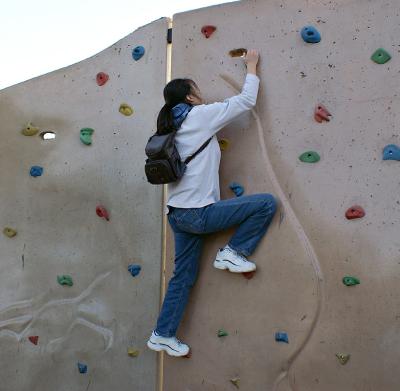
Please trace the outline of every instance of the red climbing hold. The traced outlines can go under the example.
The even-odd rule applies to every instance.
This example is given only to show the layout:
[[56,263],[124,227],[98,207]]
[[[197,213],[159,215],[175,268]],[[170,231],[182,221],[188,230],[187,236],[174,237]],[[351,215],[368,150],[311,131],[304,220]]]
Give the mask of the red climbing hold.
[[247,279],[252,279],[255,273],[255,271],[251,271],[249,272],[242,272],[243,276]]
[[96,81],[99,86],[103,86],[108,80],[109,79],[109,75],[103,72],[99,72],[96,76]]
[[35,345],[39,344],[38,343],[39,336],[29,336],[28,338],[32,344],[33,343]]
[[203,26],[201,30],[202,34],[206,37],[204,38],[208,38],[214,33],[212,32],[216,31],[216,27],[215,26],[207,25],[208,26]]
[[331,115],[327,109],[326,108],[326,107],[321,104],[319,104],[315,106],[314,117],[317,122],[322,123],[323,120],[328,121],[330,121],[329,115],[330,117]]
[[354,219],[361,218],[365,216],[365,212],[363,208],[360,206],[355,205],[351,207],[346,211],[346,218],[350,220],[350,219]]
[[109,216],[108,212],[105,208],[105,207],[100,205],[96,207],[96,213],[98,216],[103,218],[109,221]]
[[186,358],[190,358],[191,356],[191,350],[189,350],[189,351],[185,356],[181,356],[181,357]]

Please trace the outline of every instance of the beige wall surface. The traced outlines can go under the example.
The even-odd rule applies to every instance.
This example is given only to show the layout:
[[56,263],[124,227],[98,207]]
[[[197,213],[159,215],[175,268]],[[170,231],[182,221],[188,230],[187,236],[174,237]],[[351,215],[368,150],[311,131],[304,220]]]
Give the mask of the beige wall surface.
[[[235,197],[227,185],[232,181],[241,182],[247,193],[269,192],[280,198],[280,208],[269,231],[252,257],[259,269],[252,280],[214,269],[212,263],[218,248],[226,243],[232,231],[209,237],[203,251],[200,274],[178,335],[193,348],[190,360],[166,357],[164,372],[165,391],[235,390],[229,379],[239,378],[240,389],[247,391],[276,390],[312,390],[335,391],[398,390],[400,380],[397,369],[400,356],[399,292],[399,161],[382,161],[382,151],[385,145],[399,143],[398,126],[400,72],[400,4],[397,0],[378,1],[246,1],[207,8],[175,15],[173,31],[172,77],[192,77],[210,103],[238,93],[244,80],[245,70],[242,59],[230,58],[228,51],[237,48],[258,48],[261,54],[259,69],[261,83],[257,107],[221,131],[218,136],[230,139],[230,148],[223,153],[220,173],[222,198]],[[323,39],[317,44],[304,43],[299,32],[307,24],[315,25]],[[323,103],[332,114],[330,122],[318,123],[313,119],[314,106]],[[381,46],[393,56],[384,66],[374,63],[369,57]],[[354,204],[360,204],[367,212],[363,219],[347,220],[344,212]],[[307,150],[317,151],[322,159],[316,164],[303,163],[297,157]],[[169,276],[173,265],[173,247],[169,231],[167,266]],[[359,277],[361,285],[347,287],[341,282],[345,275]],[[208,40],[200,32],[203,25],[215,25],[217,29]],[[278,331],[288,332],[289,344],[275,342],[274,335]],[[351,354],[350,360],[343,366],[336,357],[336,353]],[[227,329],[229,336],[219,339],[216,332],[221,328]]]
[[[157,356],[148,350],[145,344],[158,314],[160,293],[162,189],[148,184],[144,176],[144,145],[153,131],[157,112],[162,103],[162,91],[166,78],[166,34],[169,20],[163,18],[141,28],[94,57],[69,67],[4,90],[0,91],[1,147],[0,155],[1,229],[8,227],[18,230],[14,238],[0,234],[0,355],[1,391],[142,390],[155,391],[157,380]],[[42,130],[56,132],[55,140],[43,140],[39,134],[29,137],[22,134],[21,129],[30,121]],[[92,146],[80,142],[80,128],[94,128]],[[137,62],[132,57],[132,49],[138,45],[145,46],[145,55]],[[73,279],[73,287],[58,285],[57,275],[70,275]],[[96,207],[104,204],[110,215],[109,221],[96,216]],[[103,86],[96,85],[96,74],[101,71],[109,74],[109,81]],[[133,116],[125,116],[118,111],[121,103],[128,103],[134,110]],[[43,176],[33,178],[29,173],[32,164],[44,167]],[[138,276],[132,277],[127,269],[129,264],[139,264],[142,269]],[[79,374],[77,362],[87,364],[87,374]],[[130,357],[127,353],[128,347],[139,350],[139,357]],[[29,336],[39,336],[37,346],[30,342]]]

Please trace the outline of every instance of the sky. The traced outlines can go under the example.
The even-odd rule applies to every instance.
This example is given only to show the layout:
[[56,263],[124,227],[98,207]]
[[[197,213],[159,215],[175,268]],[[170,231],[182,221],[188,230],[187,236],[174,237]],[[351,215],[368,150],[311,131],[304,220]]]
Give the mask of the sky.
[[127,35],[137,28],[161,17],[171,16],[175,13],[222,3],[230,2],[227,0],[124,0],[0,0],[1,9],[0,16],[0,51],[1,55],[0,68],[0,89],[75,63],[91,56],[101,51]]

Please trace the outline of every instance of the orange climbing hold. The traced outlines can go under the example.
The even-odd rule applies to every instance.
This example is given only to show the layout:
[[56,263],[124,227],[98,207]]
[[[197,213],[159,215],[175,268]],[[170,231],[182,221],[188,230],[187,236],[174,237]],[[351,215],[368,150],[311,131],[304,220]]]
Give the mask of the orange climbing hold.
[[328,122],[330,121],[329,115],[330,117],[331,115],[327,109],[326,108],[326,107],[321,104],[319,104],[315,106],[314,117],[317,122],[322,123],[323,121],[324,120]]
[[347,219],[352,220],[350,219],[355,219],[364,217],[365,216],[365,212],[363,208],[361,207],[362,206],[354,205],[347,210],[345,215]]
[[100,217],[106,219],[108,222],[109,220],[109,214],[105,207],[101,205],[98,205],[96,208],[96,214]]
[[103,72],[99,72],[96,76],[96,81],[99,86],[103,86],[109,79],[109,75]]
[[255,271],[251,271],[249,272],[242,272],[242,275],[247,279],[252,279],[255,273]]
[[206,25],[208,26],[203,26],[201,30],[202,33],[207,39],[216,31],[216,27],[211,25]]
[[38,343],[39,336],[29,336],[28,338],[31,343],[35,345],[39,344]]

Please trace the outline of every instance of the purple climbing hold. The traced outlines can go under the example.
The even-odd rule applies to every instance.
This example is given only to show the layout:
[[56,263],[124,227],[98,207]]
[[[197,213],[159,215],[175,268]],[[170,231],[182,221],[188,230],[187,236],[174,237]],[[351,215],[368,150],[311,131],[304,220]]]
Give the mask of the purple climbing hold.
[[233,182],[229,185],[230,188],[238,198],[240,196],[244,194],[244,189],[239,183]]
[[39,166],[32,166],[30,170],[30,175],[34,177],[36,177],[41,176],[43,172],[43,168]]
[[141,269],[141,266],[139,265],[132,264],[128,266],[128,270],[134,278],[136,276],[140,273]]

